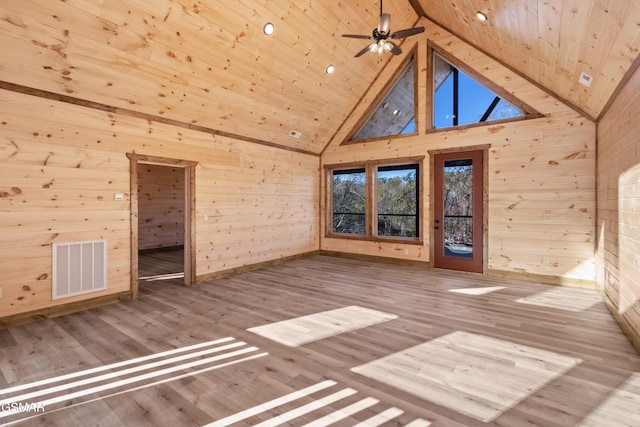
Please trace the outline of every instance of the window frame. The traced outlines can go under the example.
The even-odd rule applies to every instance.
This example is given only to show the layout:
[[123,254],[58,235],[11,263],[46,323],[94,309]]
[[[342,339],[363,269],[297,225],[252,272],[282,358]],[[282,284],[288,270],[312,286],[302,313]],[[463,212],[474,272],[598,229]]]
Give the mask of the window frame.
[[[374,193],[376,197],[373,203],[374,212],[373,213],[373,230],[378,238],[385,239],[393,238],[396,239],[419,239],[421,234],[420,231],[421,226],[420,213],[420,195],[421,191],[420,172],[420,163],[406,163],[386,165],[378,165],[374,166],[373,171],[372,180],[374,188]],[[415,196],[416,208],[415,216],[416,224],[416,237],[388,236],[379,234],[380,216],[383,215],[393,215],[389,213],[380,213],[379,211],[378,186],[380,169],[389,169],[386,171],[397,170],[407,170],[411,169],[415,170],[416,176],[416,192]]]
[[[514,122],[543,117],[544,115],[511,94],[476,71],[471,69],[463,63],[436,44],[431,41],[427,43],[427,111],[426,132],[427,134],[485,126],[493,126],[505,123]],[[468,76],[494,93],[495,95],[511,104],[523,112],[522,116],[489,121],[435,128],[435,104],[434,72],[435,62],[434,56],[436,54],[460,71],[464,72]]]
[[[364,238],[367,234],[367,229],[368,225],[367,214],[368,209],[367,204],[369,203],[368,184],[367,169],[364,167],[355,167],[342,168],[332,169],[330,178],[329,178],[331,190],[328,195],[327,204],[331,208],[330,213],[330,222],[327,223],[328,229],[330,229],[332,233],[342,236],[347,236],[355,238]],[[365,191],[365,202],[364,211],[361,215],[364,215],[364,222],[363,233],[340,233],[333,231],[334,227],[333,221],[335,213],[334,210],[334,193],[333,189],[335,173],[336,171],[340,174],[359,173],[365,173],[365,179],[364,187]],[[354,214],[360,215],[358,212]]]
[[[424,162],[425,156],[367,161],[345,164],[324,165],[326,182],[325,191],[325,237],[354,240],[391,243],[401,243],[422,245],[424,236],[423,227],[424,206],[423,185]],[[417,204],[416,227],[417,237],[382,236],[378,234],[378,202],[377,193],[378,169],[388,167],[402,167],[400,166],[416,167]],[[338,233],[333,231],[333,182],[334,172],[339,171],[358,170],[365,169],[365,234]]]
[[[376,141],[403,138],[419,135],[418,121],[419,107],[419,67],[417,53],[417,46],[415,46],[395,71],[391,79],[385,85],[381,91],[370,104],[364,114],[358,121],[341,145],[361,144]],[[404,75],[408,68],[413,63],[413,76],[414,80],[413,91],[414,107],[413,111],[414,131],[407,133],[401,133],[394,135],[382,136],[360,139],[355,139],[374,114],[382,104]]]

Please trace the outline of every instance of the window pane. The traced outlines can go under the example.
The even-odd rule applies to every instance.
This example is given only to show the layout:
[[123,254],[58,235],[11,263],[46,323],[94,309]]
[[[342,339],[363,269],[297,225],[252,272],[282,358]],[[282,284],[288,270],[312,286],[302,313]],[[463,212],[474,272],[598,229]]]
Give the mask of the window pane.
[[417,165],[403,165],[403,166],[378,167],[377,178],[378,236],[407,237],[418,238],[418,202]]
[[444,233],[445,255],[454,257],[471,258],[473,254],[473,202],[472,197],[473,171],[471,159],[463,159],[459,160],[444,161]]
[[366,181],[365,169],[353,169],[355,170],[337,171],[333,171],[333,232],[338,233],[355,234],[364,235],[365,231]]
[[[433,104],[434,118],[434,128],[443,128],[448,127],[524,116],[526,114],[503,99],[498,98],[492,91],[462,71],[454,67],[438,55],[434,54],[433,86],[434,90]],[[492,110],[492,104],[495,100],[499,102]]]
[[384,100],[379,106],[363,127],[353,139],[360,140],[411,133],[415,131],[413,123],[415,112],[414,70],[413,61],[412,59],[404,73]]
[[489,90],[463,72],[459,71],[459,108],[458,125],[461,125],[480,122],[484,114],[489,107],[496,96],[493,92]]
[[434,127],[437,128],[449,127],[454,125],[453,103],[454,97],[453,90],[454,86],[453,81],[453,68],[447,62],[443,60],[437,55],[435,55],[434,89]]
[[514,106],[505,101],[502,98],[489,116],[488,121],[504,119],[510,118],[517,117],[524,115],[522,111]]

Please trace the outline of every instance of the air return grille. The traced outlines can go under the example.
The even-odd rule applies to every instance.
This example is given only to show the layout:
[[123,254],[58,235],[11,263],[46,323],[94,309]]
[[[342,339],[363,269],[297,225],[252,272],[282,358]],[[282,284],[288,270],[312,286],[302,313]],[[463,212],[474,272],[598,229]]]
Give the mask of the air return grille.
[[53,243],[53,259],[52,266],[53,270],[52,299],[56,299],[88,293],[106,289],[106,265],[107,261],[106,254],[106,241],[101,239],[96,241],[89,241],[66,243]]

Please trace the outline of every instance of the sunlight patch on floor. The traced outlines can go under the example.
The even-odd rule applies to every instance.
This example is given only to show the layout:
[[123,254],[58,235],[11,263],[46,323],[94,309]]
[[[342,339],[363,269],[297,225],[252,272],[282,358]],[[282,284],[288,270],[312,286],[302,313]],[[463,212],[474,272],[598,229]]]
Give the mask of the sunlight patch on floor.
[[168,280],[180,278],[184,278],[184,272],[180,272],[182,273],[176,273],[164,274],[148,276],[143,276],[139,277],[139,280],[150,281]]
[[[255,347],[231,337],[221,339],[170,350],[110,364],[18,385],[0,390],[0,407],[5,407],[12,402],[32,402],[40,407],[46,408],[46,413],[62,411],[98,400],[175,381],[263,357],[269,355]],[[0,419],[9,417],[9,421],[23,421],[43,416],[45,412],[29,417],[29,414],[12,411],[0,411]]]
[[[368,413],[373,415],[361,422],[357,423],[354,427],[376,427],[389,422],[404,414],[403,410],[387,405],[375,398],[363,396],[356,390],[350,387],[344,388],[334,380],[326,380],[305,388],[263,403],[228,416],[206,425],[205,427],[215,427],[242,426],[251,425],[255,427],[273,427],[281,425],[300,425],[299,418],[303,417],[313,420],[306,423],[303,427],[325,427],[351,418],[355,419],[364,416]],[[415,418],[404,427],[428,427],[432,423],[421,418]],[[317,395],[324,390],[331,394]],[[396,421],[396,425],[403,425]],[[262,421],[256,424],[257,419]],[[349,425],[354,425],[352,421]]]
[[545,385],[579,364],[582,360],[499,339],[461,331],[452,333],[354,368],[354,372],[387,384],[422,398],[485,422],[490,422]]
[[300,346],[304,344],[388,321],[399,317],[393,314],[358,306],[346,307],[264,325],[247,329],[249,331],[282,344],[292,347]]
[[553,289],[515,300],[519,303],[540,306],[574,312],[578,312],[586,310],[602,301],[597,292],[592,290],[563,287],[554,287]]
[[640,421],[640,373],[636,373],[629,378],[624,384],[613,392],[600,406],[581,421],[577,426],[582,427],[595,427],[607,425],[627,425],[628,420],[634,419]]
[[450,289],[449,292],[462,294],[475,296],[484,295],[501,290],[506,288],[503,286],[497,286],[493,287],[488,287],[470,288],[466,288]]

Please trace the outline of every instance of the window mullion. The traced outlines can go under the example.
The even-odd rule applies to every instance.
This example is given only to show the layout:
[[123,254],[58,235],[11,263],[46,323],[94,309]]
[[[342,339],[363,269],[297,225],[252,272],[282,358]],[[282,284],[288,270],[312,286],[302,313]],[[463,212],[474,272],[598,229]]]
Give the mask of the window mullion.
[[458,69],[454,68],[453,71],[453,126],[458,126],[459,108],[459,73]]
[[377,187],[375,172],[376,166],[372,164],[366,164],[366,194],[365,217],[365,221],[366,237],[375,237],[374,231],[377,226],[377,204],[375,196]]

